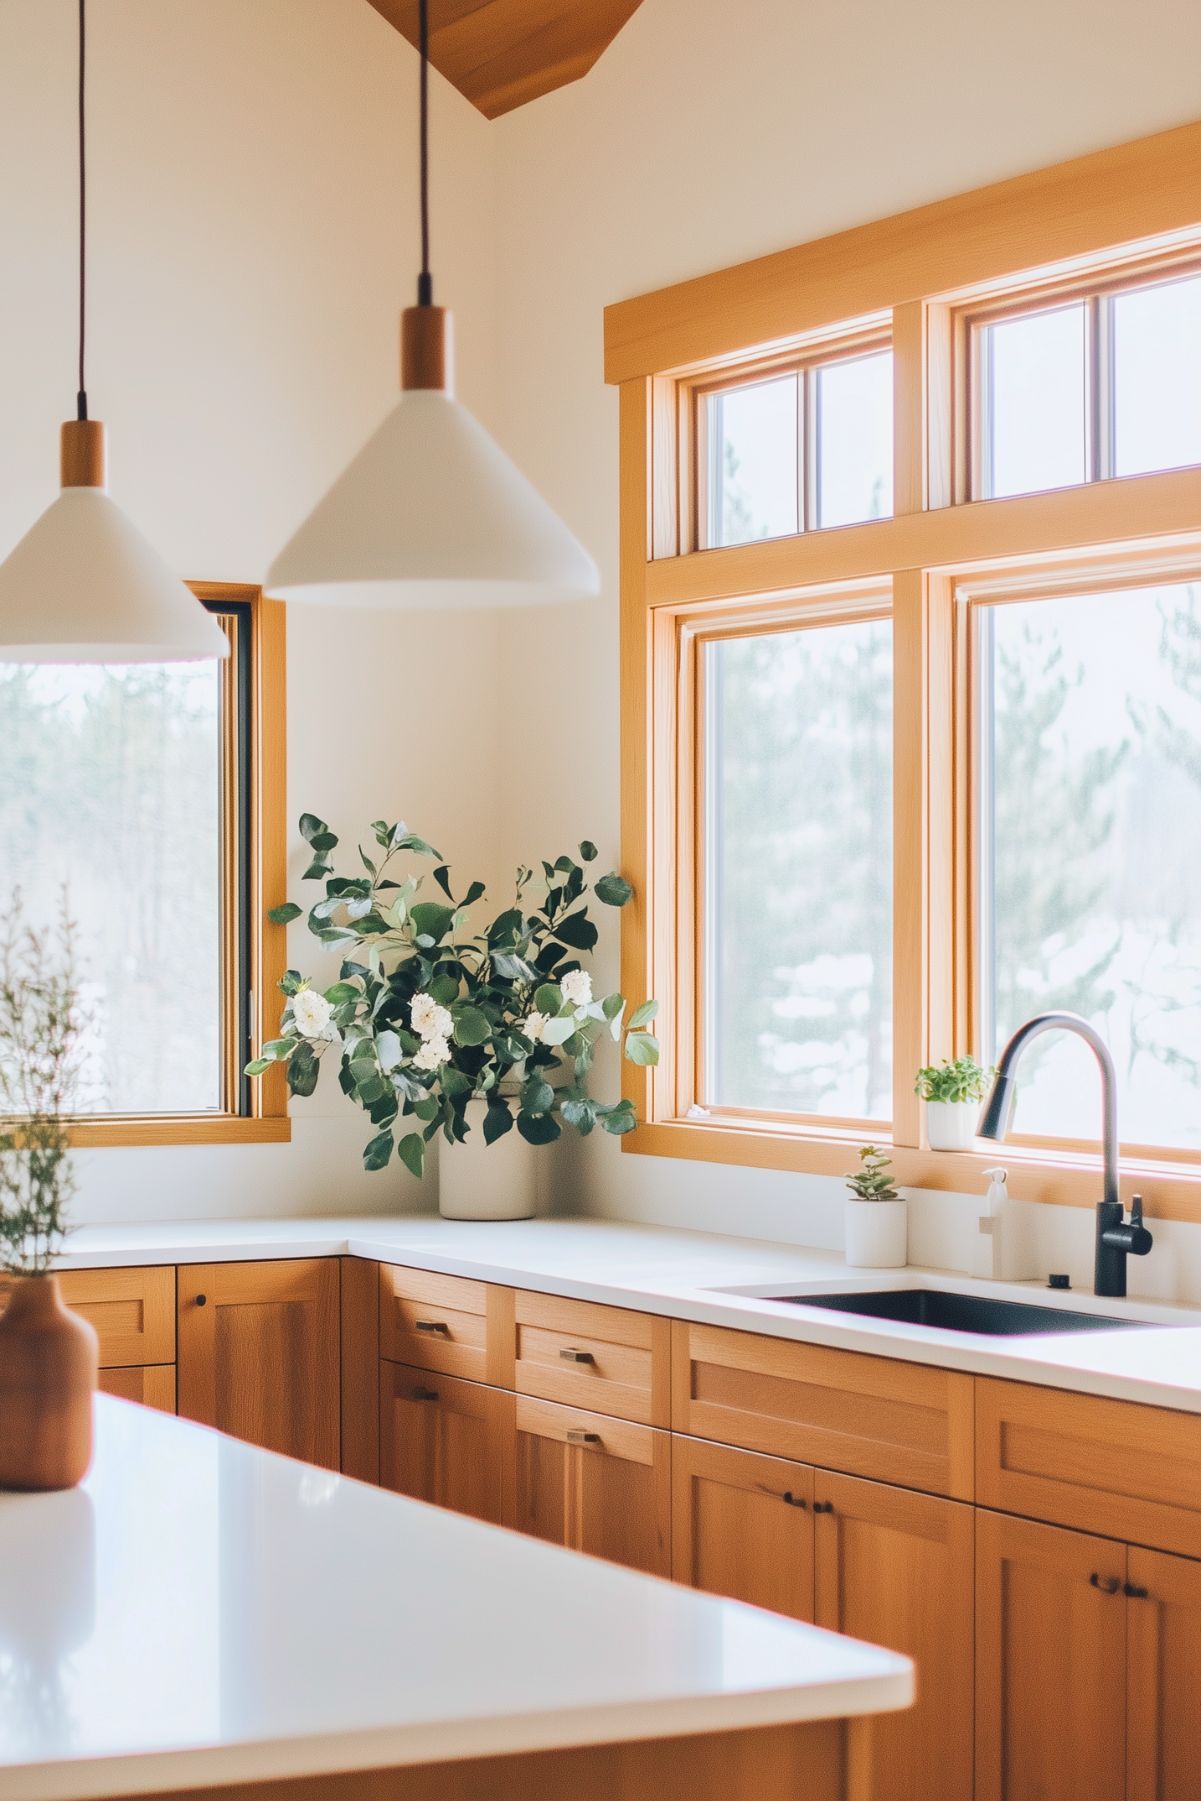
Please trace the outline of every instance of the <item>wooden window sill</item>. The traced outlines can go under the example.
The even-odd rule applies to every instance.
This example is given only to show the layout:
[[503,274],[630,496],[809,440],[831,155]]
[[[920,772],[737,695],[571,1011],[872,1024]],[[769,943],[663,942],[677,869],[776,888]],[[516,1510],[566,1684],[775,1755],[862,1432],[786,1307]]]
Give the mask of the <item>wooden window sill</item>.
[[73,1148],[81,1149],[144,1146],[190,1146],[218,1144],[282,1143],[291,1141],[291,1119],[286,1116],[252,1118],[227,1115],[201,1116],[118,1117],[78,1121],[70,1128]]

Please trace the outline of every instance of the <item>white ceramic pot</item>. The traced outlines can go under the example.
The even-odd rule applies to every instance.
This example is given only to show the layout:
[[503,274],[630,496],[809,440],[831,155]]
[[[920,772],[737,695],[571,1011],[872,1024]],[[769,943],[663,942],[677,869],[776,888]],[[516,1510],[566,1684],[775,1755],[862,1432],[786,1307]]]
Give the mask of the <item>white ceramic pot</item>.
[[970,1149],[976,1136],[976,1129],[981,1110],[982,1103],[977,1101],[947,1102],[927,1101],[926,1108],[928,1141],[931,1150],[960,1151]]
[[486,1102],[474,1099],[467,1104],[466,1117],[469,1130],[465,1143],[450,1145],[444,1139],[439,1142],[439,1209],[443,1218],[490,1221],[523,1219],[534,1216],[536,1192],[536,1148],[523,1139],[515,1126],[493,1145],[484,1144],[483,1131]]
[[862,1201],[852,1198],[846,1200],[844,1212],[846,1261],[850,1265],[862,1268],[903,1268],[907,1261],[907,1202],[902,1199],[891,1201]]

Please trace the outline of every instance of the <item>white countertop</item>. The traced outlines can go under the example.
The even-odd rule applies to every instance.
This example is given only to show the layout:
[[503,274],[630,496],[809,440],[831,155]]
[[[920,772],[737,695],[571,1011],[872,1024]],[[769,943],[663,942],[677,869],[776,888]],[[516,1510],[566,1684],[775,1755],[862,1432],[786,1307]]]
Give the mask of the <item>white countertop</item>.
[[[917,1268],[876,1272],[850,1269],[835,1253],[755,1240],[586,1219],[541,1219],[504,1223],[454,1222],[431,1216],[110,1225],[80,1228],[70,1239],[62,1267],[221,1261],[351,1254],[707,1323],[1082,1392],[1201,1413],[1201,1310],[1144,1301],[1098,1301],[1085,1290],[1054,1294],[1037,1284],[1000,1284]],[[824,1290],[908,1286],[915,1283],[1155,1322],[1151,1330],[992,1338],[783,1305],[766,1297]]]
[[281,1458],[175,1418],[99,1395],[96,1462],[83,1488],[56,1495],[0,1495],[0,1792],[6,1801],[58,1801],[361,1769],[851,1716],[901,1708],[913,1700],[913,1667],[906,1658],[732,1602],[720,1601]]

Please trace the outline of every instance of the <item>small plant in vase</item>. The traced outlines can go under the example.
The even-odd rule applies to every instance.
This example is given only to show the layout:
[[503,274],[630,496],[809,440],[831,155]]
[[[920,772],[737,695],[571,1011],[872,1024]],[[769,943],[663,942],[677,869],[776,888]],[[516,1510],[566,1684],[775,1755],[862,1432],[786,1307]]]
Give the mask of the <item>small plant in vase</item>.
[[891,1175],[891,1160],[873,1145],[860,1148],[860,1168],[845,1180],[852,1197],[844,1209],[846,1257],[848,1263],[857,1267],[903,1267],[907,1260],[907,1203],[898,1193]]
[[925,1102],[928,1140],[931,1149],[958,1151],[969,1149],[975,1136],[980,1107],[985,1098],[995,1072],[984,1068],[970,1054],[921,1069],[916,1077],[915,1092]]
[[[528,1151],[559,1139],[564,1125],[586,1136],[596,1128],[620,1136],[637,1124],[630,1100],[603,1103],[588,1092],[596,1043],[604,1033],[623,1045],[626,1058],[644,1067],[658,1062],[658,1043],[648,1029],[657,1004],[646,1000],[627,1018],[627,1000],[619,992],[597,998],[583,961],[599,940],[587,897],[619,909],[633,897],[629,883],[613,872],[591,881],[585,870],[598,856],[592,843],[541,866],[541,882],[530,868],[518,868],[513,902],[475,933],[467,930],[468,911],[484,898],[484,884],[473,880],[457,899],[449,868],[430,845],[401,823],[374,822],[371,852],[359,845],[356,874],[337,875],[330,860],[340,841],[323,820],[306,813],[299,826],[313,856],[304,878],[322,883],[323,895],[308,911],[308,927],[320,943],[343,954],[338,979],[323,988],[291,969],[280,984],[286,998],[279,1036],[246,1069],[254,1077],[282,1063],[293,1094],[312,1094],[324,1059],[333,1056],[343,1092],[367,1114],[373,1129],[362,1156],[367,1170],[382,1170],[396,1155],[415,1176],[423,1173],[427,1145],[441,1135],[440,1205],[448,1217],[525,1217],[534,1210]],[[401,870],[400,860],[431,859],[440,899],[421,898],[422,877]],[[276,924],[289,924],[305,910],[288,902],[269,914]],[[484,1163],[477,1153],[504,1140]]]
[[75,1188],[68,1125],[76,1089],[81,1026],[73,928],[64,903],[56,932],[41,932],[26,922],[19,892],[13,897],[0,938],[0,1269],[15,1279],[0,1324],[0,1489],[62,1489],[76,1485],[88,1470],[92,1446],[92,1395],[95,1387],[98,1349],[94,1328],[64,1307],[53,1265],[66,1229],[66,1213]]

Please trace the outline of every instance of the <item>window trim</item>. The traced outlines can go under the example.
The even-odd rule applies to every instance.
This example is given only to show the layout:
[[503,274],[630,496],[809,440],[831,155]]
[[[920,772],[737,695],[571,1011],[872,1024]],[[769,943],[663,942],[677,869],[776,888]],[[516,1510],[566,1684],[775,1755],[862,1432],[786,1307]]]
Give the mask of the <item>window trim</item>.
[[[691,901],[677,879],[679,620],[731,608],[776,609],[821,592],[891,581],[894,636],[894,1096],[891,1155],[901,1183],[960,1192],[979,1190],[994,1152],[932,1153],[924,1142],[912,1071],[966,1044],[967,867],[962,847],[963,760],[955,684],[965,678],[956,630],[956,584],[995,582],[1036,563],[1050,573],[1082,558],[1109,564],[1201,547],[1201,465],[996,500],[966,501],[962,319],[994,298],[1058,280],[1097,280],[1097,271],[1201,254],[1201,121],[607,308],[606,375],[620,390],[622,793],[623,864],[637,891],[622,920],[623,989],[659,997],[665,1055],[659,1070],[624,1069],[624,1089],[643,1123],[621,1143],[626,1151],[841,1176],[850,1168],[858,1135],[760,1118],[682,1119],[676,1102],[677,922]],[[692,436],[681,394],[703,377],[832,333],[830,323],[891,314],[894,365],[894,513],[890,519],[697,552],[688,513]],[[1099,1157],[1092,1147],[1005,1144],[1011,1191],[1020,1198],[1092,1206],[1099,1192]],[[1201,1171],[1172,1154],[1139,1157],[1123,1146],[1123,1192],[1142,1188],[1156,1216],[1201,1220]]]
[[[249,757],[250,818],[235,822],[226,808],[225,858],[247,857],[249,903],[242,954],[248,977],[247,996],[235,1002],[231,994],[233,971],[227,972],[225,1086],[227,1099],[242,1089],[245,1111],[163,1114],[116,1114],[79,1119],[71,1127],[71,1143],[78,1148],[285,1142],[292,1136],[283,1068],[271,1071],[258,1083],[246,1084],[240,1076],[240,1043],[244,1029],[254,1043],[274,1034],[277,1026],[277,985],[287,966],[286,928],[271,924],[265,912],[285,892],[287,868],[286,797],[286,616],[284,603],[267,598],[260,587],[233,583],[190,582],[189,586],[200,601],[236,608],[249,633],[248,689],[240,705],[233,693],[234,665],[225,664],[225,727],[234,758]],[[230,882],[222,882],[229,933]],[[236,847],[231,833],[240,826],[242,845]],[[227,780],[232,762],[227,753]]]

